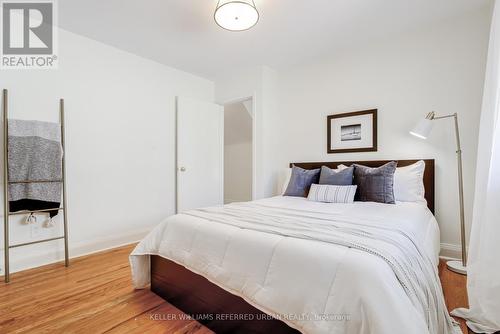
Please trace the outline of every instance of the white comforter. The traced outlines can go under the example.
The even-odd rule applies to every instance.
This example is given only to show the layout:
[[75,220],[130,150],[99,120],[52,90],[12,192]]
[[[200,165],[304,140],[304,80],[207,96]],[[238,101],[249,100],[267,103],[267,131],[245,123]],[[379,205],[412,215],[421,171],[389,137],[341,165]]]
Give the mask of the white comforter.
[[[422,334],[429,333],[428,324],[419,307],[408,295],[394,271],[388,263],[379,257],[354,247],[347,247],[323,240],[321,233],[325,227],[315,229],[314,220],[326,215],[332,218],[333,223],[372,226],[376,229],[386,225],[391,230],[399,230],[410,236],[422,253],[436,265],[439,246],[439,233],[435,219],[426,207],[420,204],[404,203],[389,205],[373,203],[329,204],[310,202],[303,198],[285,197],[281,196],[253,202],[257,217],[238,217],[238,205],[233,206],[233,212],[225,211],[224,216],[210,216],[211,212],[198,211],[188,212],[167,218],[138,245],[130,257],[135,287],[140,288],[147,286],[150,280],[149,255],[159,255],[182,265],[192,271],[200,274],[224,289],[244,298],[248,302],[261,310],[278,318],[305,333],[409,333]],[[287,220],[280,216],[267,226],[257,216],[259,205],[262,210],[281,210],[285,212],[299,209],[307,228],[307,233],[296,232],[299,225],[295,223],[293,232],[279,229],[279,221],[287,225]],[[233,223],[229,218],[231,214],[236,215]]]

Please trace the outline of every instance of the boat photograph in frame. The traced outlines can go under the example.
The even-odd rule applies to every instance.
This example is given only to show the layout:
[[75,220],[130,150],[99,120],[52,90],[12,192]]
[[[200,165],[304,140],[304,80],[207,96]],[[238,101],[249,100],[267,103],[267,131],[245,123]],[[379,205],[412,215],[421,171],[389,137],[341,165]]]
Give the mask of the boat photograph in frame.
[[335,114],[327,116],[327,153],[333,153],[368,152],[373,151],[377,151],[377,109]]

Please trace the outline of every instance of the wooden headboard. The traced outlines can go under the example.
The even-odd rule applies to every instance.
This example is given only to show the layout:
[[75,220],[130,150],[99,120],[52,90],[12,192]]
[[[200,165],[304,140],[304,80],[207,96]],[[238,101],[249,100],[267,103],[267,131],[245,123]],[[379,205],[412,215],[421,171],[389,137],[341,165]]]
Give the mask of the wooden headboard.
[[[326,166],[330,168],[337,168],[338,165],[343,164],[348,166],[355,163],[371,167],[379,167],[391,161],[397,161],[398,167],[402,167],[410,165],[420,160],[389,160],[367,161],[348,161],[326,162],[310,162],[290,163],[290,168],[293,165],[305,169],[314,169],[321,168],[321,166]],[[435,173],[435,163],[434,159],[422,159],[425,163],[425,170],[423,179],[425,190],[425,197],[429,209],[434,215],[435,203],[435,181],[434,177]]]

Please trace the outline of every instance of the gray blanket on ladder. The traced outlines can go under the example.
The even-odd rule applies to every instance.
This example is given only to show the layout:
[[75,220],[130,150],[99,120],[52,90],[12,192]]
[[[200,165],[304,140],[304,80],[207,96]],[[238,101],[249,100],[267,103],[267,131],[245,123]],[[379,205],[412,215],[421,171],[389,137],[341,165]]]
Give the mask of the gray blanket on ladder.
[[[9,119],[8,124],[8,148],[9,182],[45,180],[62,180],[62,160],[61,131],[60,124],[46,122]],[[42,183],[15,183],[9,185],[9,205],[11,211],[48,209],[59,207],[61,199],[61,182],[44,182]],[[50,211],[50,217],[55,216],[58,211]]]

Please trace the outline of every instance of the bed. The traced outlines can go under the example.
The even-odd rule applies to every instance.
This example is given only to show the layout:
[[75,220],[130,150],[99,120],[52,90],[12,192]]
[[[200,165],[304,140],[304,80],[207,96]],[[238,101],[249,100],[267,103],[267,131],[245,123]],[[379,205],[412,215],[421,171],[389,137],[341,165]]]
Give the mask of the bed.
[[[431,211],[434,207],[434,160],[426,160],[425,180],[427,207],[419,203],[397,203],[393,205],[368,202],[341,204],[311,202],[304,198],[278,196],[246,203],[235,203],[223,207],[194,210],[169,217],[156,227],[136,248],[130,258],[135,288],[145,288],[150,284],[153,291],[217,333],[396,333],[400,332],[420,334],[459,332],[446,312],[437,273],[439,246],[439,231],[437,223]],[[326,165],[333,168],[342,162],[295,163],[306,170]],[[381,166],[385,161],[360,162],[369,166]],[[417,160],[399,160],[398,166],[409,165]]]

